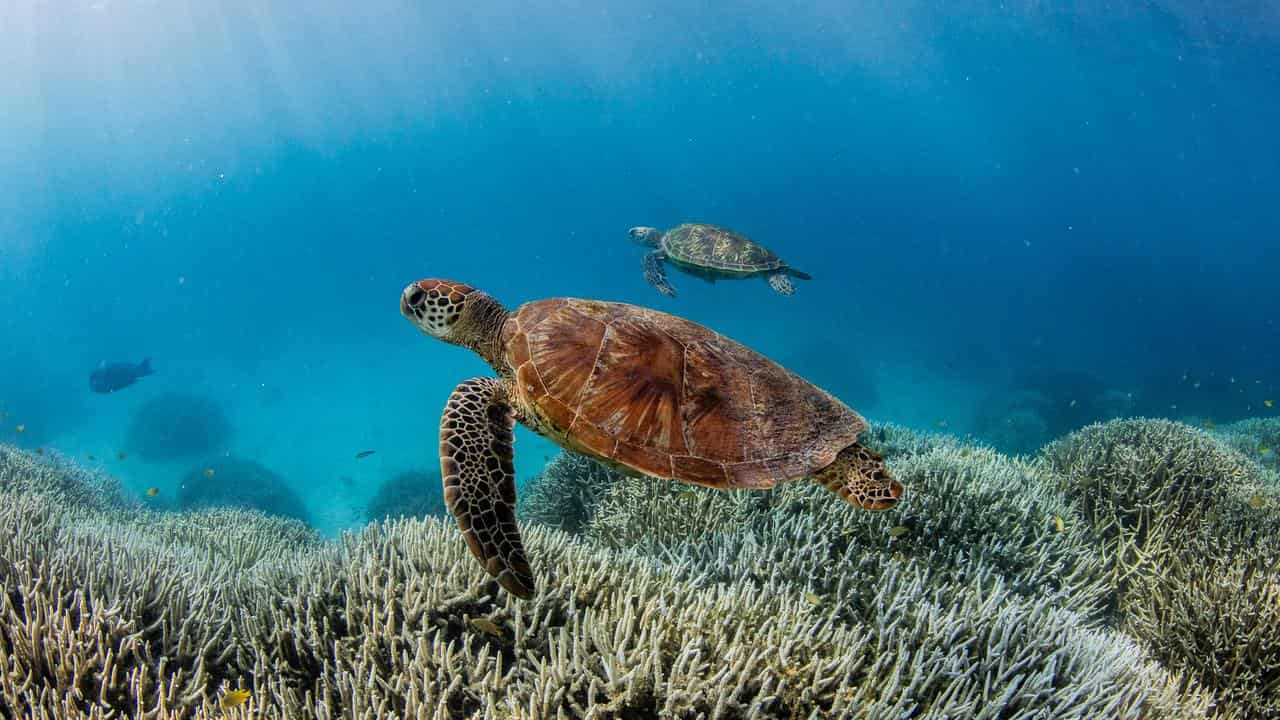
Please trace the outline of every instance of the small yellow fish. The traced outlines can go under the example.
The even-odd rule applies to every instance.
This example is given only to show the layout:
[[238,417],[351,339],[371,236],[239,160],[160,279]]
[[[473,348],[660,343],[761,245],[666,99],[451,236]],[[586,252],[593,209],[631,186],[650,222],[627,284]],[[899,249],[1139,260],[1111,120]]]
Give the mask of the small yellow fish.
[[215,476],[215,471],[211,468],[207,468],[204,472],[205,476],[211,478]]
[[19,424],[15,426],[18,433],[23,433],[25,430],[25,424]]
[[1268,399],[1264,400],[1264,406],[1267,408],[1272,408],[1273,406],[1273,402],[1271,399]]
[[968,457],[971,453],[971,451],[967,448],[962,448],[959,453],[961,457]]
[[1053,520],[1055,528],[1058,533],[1062,533],[1065,532],[1065,523],[1062,517],[1058,515],[1054,515]]
[[1208,429],[1214,429],[1217,427],[1215,423],[1211,421],[1207,420],[1203,422],[1204,427]]
[[804,597],[806,601],[815,606],[820,605],[821,603],[821,598],[816,594],[809,592],[810,593],[805,593]]
[[502,631],[499,625],[490,619],[483,617],[469,619],[469,623],[471,627],[485,634],[498,638],[502,637]]
[[146,490],[146,495],[149,497],[156,497],[159,493],[159,489],[155,487],[151,487]]
[[1260,496],[1254,496],[1249,498],[1247,502],[1250,506],[1256,509],[1260,509],[1266,505],[1266,499]]
[[910,528],[900,525],[889,529],[887,532],[890,537],[897,538],[905,535],[910,532]]
[[227,692],[220,700],[220,707],[225,710],[237,707],[247,701],[251,696],[251,691],[243,689],[238,689]]
[[1258,450],[1259,454],[1266,455],[1271,453],[1272,449],[1268,446],[1260,446]]
[[907,556],[901,551],[897,551],[892,555],[892,559],[897,562],[904,562],[907,560]]

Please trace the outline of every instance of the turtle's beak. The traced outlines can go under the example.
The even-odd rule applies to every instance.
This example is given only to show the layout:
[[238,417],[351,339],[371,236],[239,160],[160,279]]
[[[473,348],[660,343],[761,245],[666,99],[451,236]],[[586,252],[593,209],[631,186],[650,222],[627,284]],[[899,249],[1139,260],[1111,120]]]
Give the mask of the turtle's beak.
[[419,320],[418,309],[424,296],[423,292],[417,283],[412,283],[406,287],[402,293],[400,301],[400,312],[407,318],[414,321]]

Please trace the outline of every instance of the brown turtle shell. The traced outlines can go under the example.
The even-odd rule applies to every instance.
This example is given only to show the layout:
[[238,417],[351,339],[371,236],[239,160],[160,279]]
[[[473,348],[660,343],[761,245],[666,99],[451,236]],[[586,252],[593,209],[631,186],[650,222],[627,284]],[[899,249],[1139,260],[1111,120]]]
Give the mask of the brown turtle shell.
[[517,388],[516,406],[522,419],[569,449],[639,473],[714,487],[770,487],[779,482],[801,478],[827,466],[867,428],[866,420],[833,396],[748,348],[693,322],[645,308],[617,303],[559,298],[526,303],[513,313],[502,328],[505,356]]

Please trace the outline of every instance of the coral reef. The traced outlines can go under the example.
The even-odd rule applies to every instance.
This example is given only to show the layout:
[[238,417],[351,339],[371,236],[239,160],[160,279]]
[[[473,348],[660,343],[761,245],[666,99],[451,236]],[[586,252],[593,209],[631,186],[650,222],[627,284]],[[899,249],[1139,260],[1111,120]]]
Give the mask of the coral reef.
[[900,456],[916,455],[938,447],[959,448],[967,445],[973,447],[973,443],[962,441],[954,435],[935,433],[924,433],[891,423],[872,423],[869,429],[859,437],[859,442],[877,452],[887,459],[893,459]]
[[[540,473],[529,480],[518,495],[518,516],[520,520],[535,522],[575,534],[581,534],[592,521],[602,500],[613,488],[626,485],[635,479],[605,465],[577,454],[561,452]],[[893,423],[876,423],[860,438],[861,442],[887,458],[919,454],[934,448],[975,448],[950,435],[918,432]],[[671,492],[690,489],[682,485],[659,484]]]
[[412,470],[399,473],[390,477],[381,484],[366,507],[366,519],[370,521],[402,517],[446,516],[447,512],[443,496],[442,480],[438,471],[426,471]]
[[[1036,461],[1012,459],[983,448],[886,429],[881,442],[896,448],[890,465],[908,489],[898,508],[880,514],[855,511],[812,483],[791,483],[767,492],[726,492],[623,477],[575,456],[559,457],[527,491],[524,519],[547,518],[565,508],[578,535],[528,522],[523,529],[542,591],[530,601],[512,600],[475,563],[450,520],[431,517],[377,522],[336,542],[323,542],[302,524],[238,509],[159,514],[123,499],[98,477],[18,451],[0,455],[0,716],[87,718],[143,716],[165,720],[222,717],[217,698],[236,686],[254,693],[238,716],[258,718],[810,718],[1182,718],[1275,716],[1280,525],[1271,510],[1236,501],[1239,493],[1277,493],[1253,466],[1200,431],[1168,423],[1138,421],[1091,427],[1052,446]],[[1179,509],[1178,495],[1223,494],[1198,516],[1127,514],[1155,495]]]
[[256,509],[268,514],[292,518],[305,522],[309,519],[304,503],[281,476],[256,462],[232,457],[221,457],[190,469],[184,476],[177,491],[176,505],[177,509],[192,509],[223,506]]
[[180,391],[169,391],[151,398],[141,405],[134,414],[124,442],[125,449],[143,459],[157,461],[174,460],[212,455],[223,449],[231,433],[231,425],[218,402],[208,397]]
[[1205,688],[1213,694],[1216,714],[1225,717],[1268,718],[1280,716],[1280,528],[1275,477],[1206,432],[1170,421],[1137,419],[1092,425],[1047,447],[1040,461],[1075,503],[1100,540],[1115,600],[1116,625],[1144,642],[1165,666],[1185,674],[1185,682]]
[[865,615],[886,582],[906,569],[933,592],[956,601],[969,592],[972,578],[1000,579],[1006,594],[1048,599],[1083,616],[1097,618],[1107,605],[1105,568],[1084,525],[1069,503],[1028,465],[984,449],[941,447],[898,459],[891,468],[908,489],[898,507],[886,513],[853,512],[828,491],[808,482],[790,483],[768,492],[723,492],[658,481],[638,480],[616,486],[603,500],[587,534],[598,544],[619,548],[630,547],[704,581],[754,585],[764,589],[809,592],[832,599],[860,622],[871,622]]
[[580,533],[591,520],[601,499],[609,488],[630,480],[626,476],[595,461],[572,453],[561,452],[546,465],[542,471],[528,481],[518,495],[517,515],[520,520],[538,523],[572,533]]
[[1145,549],[1164,551],[1129,565],[1128,591],[1121,597],[1122,628],[1132,635],[1145,640],[1161,663],[1210,689],[1216,697],[1218,714],[1225,717],[1280,718],[1280,541],[1279,526],[1273,523],[1268,532],[1243,532],[1224,539],[1223,535],[1199,533],[1192,538],[1155,544]]
[[1046,447],[1040,461],[1059,478],[1062,489],[1077,502],[1085,517],[1103,538],[1129,537],[1142,543],[1157,519],[1170,518],[1189,528],[1229,505],[1236,510],[1261,486],[1256,467],[1205,432],[1167,420],[1134,419],[1091,425]]
[[1252,418],[1218,427],[1213,434],[1225,443],[1269,470],[1275,471],[1280,470],[1280,463],[1277,459],[1280,455],[1280,418]]

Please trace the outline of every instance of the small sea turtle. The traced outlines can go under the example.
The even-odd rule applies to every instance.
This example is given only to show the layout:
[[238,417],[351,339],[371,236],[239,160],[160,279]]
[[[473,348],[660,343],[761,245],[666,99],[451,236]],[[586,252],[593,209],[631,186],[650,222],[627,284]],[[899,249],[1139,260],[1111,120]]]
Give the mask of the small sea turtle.
[[684,272],[713,283],[718,279],[738,279],[764,277],[775,291],[785,296],[794,295],[795,289],[788,276],[810,281],[812,276],[790,267],[769,249],[732,230],[708,224],[693,223],[680,225],[664,233],[654,228],[641,226],[629,229],[629,234],[636,243],[656,249],[643,256],[643,268],[646,281],[661,293],[673,298],[676,292],[666,279],[664,262],[669,262]]
[[408,285],[401,294],[400,311],[420,330],[440,340],[474,350],[498,375],[469,379],[456,386],[441,416],[440,445],[444,498],[473,554],[506,591],[520,597],[532,596],[535,581],[515,522],[514,423],[518,421],[568,450],[596,459],[632,476],[646,475],[716,488],[769,488],[781,482],[809,477],[851,503],[873,511],[894,506],[903,487],[890,476],[880,456],[856,442],[868,425],[862,417],[831,395],[743,345],[685,319],[634,305],[569,298],[534,300],[510,312],[491,296],[459,282],[428,278]]

